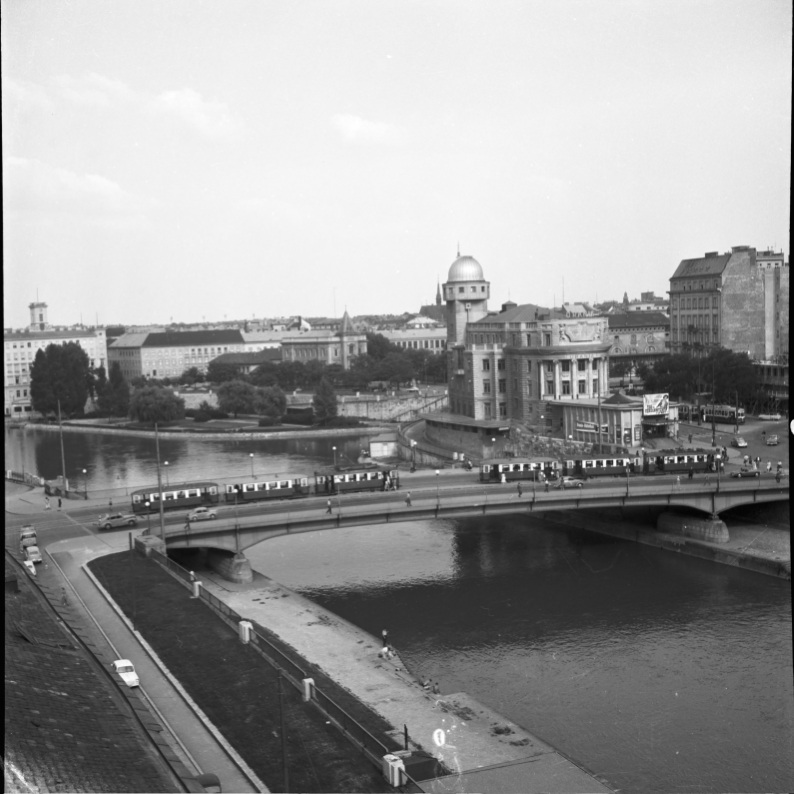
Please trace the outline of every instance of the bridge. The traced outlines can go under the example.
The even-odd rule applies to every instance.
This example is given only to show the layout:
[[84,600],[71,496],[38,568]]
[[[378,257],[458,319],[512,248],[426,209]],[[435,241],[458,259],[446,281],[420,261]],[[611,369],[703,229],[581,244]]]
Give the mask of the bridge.
[[[549,511],[638,507],[661,508],[686,508],[702,513],[706,521],[725,526],[718,519],[719,514],[738,506],[789,500],[789,487],[769,478],[702,480],[677,482],[671,478],[640,477],[623,480],[590,481],[582,488],[544,490],[542,483],[522,482],[523,493],[520,497],[515,483],[497,484],[467,483],[432,487],[432,480],[425,480],[431,487],[412,488],[410,504],[406,501],[407,491],[333,495],[330,515],[325,497],[263,503],[237,508],[233,505],[219,506],[219,517],[214,520],[184,524],[184,515],[178,517],[179,524],[167,523],[164,528],[167,551],[204,548],[213,550],[216,559],[210,564],[229,579],[250,578],[243,570],[248,564],[242,553],[245,549],[272,538],[299,533],[420,520],[515,514],[539,514]],[[143,535],[159,537],[160,527],[153,527]],[[245,514],[250,509],[256,510],[255,514]]]

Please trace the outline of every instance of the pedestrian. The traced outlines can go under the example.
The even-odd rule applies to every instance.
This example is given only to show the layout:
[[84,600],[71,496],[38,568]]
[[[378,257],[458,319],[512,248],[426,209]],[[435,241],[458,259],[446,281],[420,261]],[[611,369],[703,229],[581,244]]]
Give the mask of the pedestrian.
[[64,606],[68,605],[68,599],[67,594],[65,588],[62,587],[62,592],[61,597],[62,605]]
[[387,629],[383,629],[381,633],[382,635],[382,643],[385,647],[388,643],[388,631]]
[[777,466],[777,470],[778,472],[782,471],[782,461],[778,461]]
[[692,436],[691,432],[688,436],[688,442],[691,443],[692,441]]
[[766,441],[765,440],[766,435],[765,431],[766,430],[762,431],[762,440]]
[[517,485],[517,489],[518,497],[521,498],[523,493],[522,490],[521,484],[520,481]]
[[748,463],[748,456],[746,453],[743,457],[743,464],[746,466]]
[[504,472],[502,474],[501,472],[500,481],[503,484],[507,483],[506,482],[506,476]]
[[428,679],[422,682],[422,686],[425,691],[429,691],[431,686],[431,682],[430,679]]
[[545,480],[544,485],[544,492],[548,492],[549,490],[549,481],[547,480]]
[[680,479],[680,475],[677,475],[676,480],[676,488],[677,490],[680,489],[681,480]]
[[767,462],[767,472],[771,472],[772,470],[772,464],[771,460]]
[[439,682],[434,682],[433,685],[432,689],[432,693],[437,695],[440,694],[440,689],[438,683]]
[[327,502],[327,508],[326,513],[328,514],[332,514],[332,504],[330,499],[328,499]]
[[189,572],[190,580],[192,582],[198,581],[197,580],[197,578],[194,572],[192,571]]
[[58,498],[58,509],[60,512],[62,505],[62,500],[60,496]]
[[411,498],[411,494],[412,493],[408,492],[405,498],[405,502],[407,507],[411,507],[412,505]]
[[111,510],[112,510],[113,506],[113,501],[110,497],[108,505]]
[[51,508],[50,501],[48,496],[45,496],[45,510],[50,510]]
[[760,468],[761,462],[762,462],[760,456],[756,456],[756,460],[757,468]]
[[688,471],[688,478],[689,480],[693,480],[694,472],[693,467],[690,467]]

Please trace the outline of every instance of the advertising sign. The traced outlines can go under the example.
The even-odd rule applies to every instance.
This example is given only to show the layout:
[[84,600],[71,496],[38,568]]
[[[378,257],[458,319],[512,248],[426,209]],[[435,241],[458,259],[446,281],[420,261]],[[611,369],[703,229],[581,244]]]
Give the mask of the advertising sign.
[[[576,420],[576,430],[579,431],[597,433],[597,422],[592,422]],[[608,433],[608,425],[603,423],[602,428],[602,433]]]
[[669,393],[662,393],[660,394],[649,394],[643,395],[643,416],[667,416],[669,409]]

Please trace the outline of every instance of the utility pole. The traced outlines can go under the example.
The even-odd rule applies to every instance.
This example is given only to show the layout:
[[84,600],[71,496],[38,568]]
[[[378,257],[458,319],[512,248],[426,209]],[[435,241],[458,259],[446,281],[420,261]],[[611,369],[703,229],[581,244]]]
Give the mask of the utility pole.
[[287,744],[285,717],[282,683],[282,672],[281,668],[277,668],[278,672],[278,688],[280,711],[282,749],[283,779],[283,792],[289,792],[289,774],[288,767]]
[[65,459],[62,430],[61,415],[60,401],[58,398],[57,402],[60,444],[62,471],[62,483],[64,491],[68,491],[65,469]]
[[155,422],[156,455],[157,469],[158,500],[159,506],[159,513],[161,538],[165,545],[164,514],[163,495],[162,491],[159,444],[158,422]]

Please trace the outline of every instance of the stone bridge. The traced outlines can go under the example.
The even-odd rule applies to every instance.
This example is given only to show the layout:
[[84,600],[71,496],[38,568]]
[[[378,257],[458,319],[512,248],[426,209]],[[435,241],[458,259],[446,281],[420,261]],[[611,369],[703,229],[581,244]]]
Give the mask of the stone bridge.
[[[721,481],[677,483],[669,479],[648,478],[587,483],[586,487],[562,490],[522,483],[523,494],[519,497],[515,483],[506,484],[438,487],[412,491],[411,504],[406,503],[406,491],[370,494],[353,494],[333,497],[330,515],[324,497],[256,504],[256,514],[239,515],[233,506],[220,506],[218,519],[189,524],[164,525],[168,552],[192,549],[208,549],[209,564],[222,575],[234,581],[249,581],[252,575],[250,565],[242,553],[245,549],[277,536],[358,526],[372,526],[374,531],[391,523],[427,519],[543,513],[547,511],[600,509],[619,507],[684,508],[704,514],[702,518],[688,518],[681,532],[695,531],[697,536],[717,541],[728,539],[727,529],[717,516],[728,509],[748,504],[762,504],[789,499],[789,488],[770,479],[725,479]],[[161,529],[153,527],[146,535],[159,536]]]

